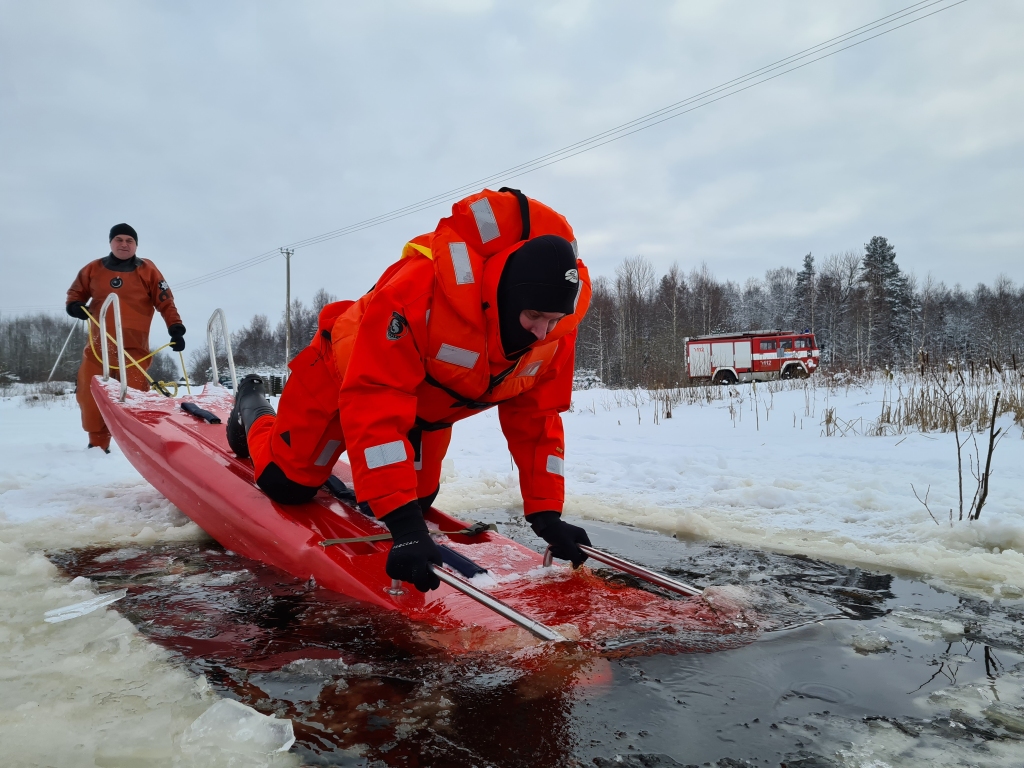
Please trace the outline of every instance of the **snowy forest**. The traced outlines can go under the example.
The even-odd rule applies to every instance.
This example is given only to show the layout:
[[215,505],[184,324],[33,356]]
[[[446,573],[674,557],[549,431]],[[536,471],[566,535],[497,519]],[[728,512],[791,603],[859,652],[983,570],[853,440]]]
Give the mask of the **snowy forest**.
[[[741,284],[717,279],[706,263],[685,272],[675,264],[661,276],[645,256],[624,258],[612,276],[594,276],[592,305],[579,333],[576,368],[590,370],[608,387],[657,387],[685,385],[685,339],[690,336],[771,328],[815,332],[826,370],[857,370],[975,363],[1014,367],[1024,363],[1024,285],[1018,287],[1006,276],[997,277],[994,284],[952,288],[930,276],[922,280],[899,269],[894,248],[884,237],[875,236],[860,251],[850,250],[818,258],[809,253],[795,264],[772,269]],[[0,375],[27,382],[46,380],[74,322],[62,315],[37,314],[0,318]],[[264,314],[257,315],[231,335],[235,362],[241,368],[281,369],[285,353],[284,313],[275,324]],[[292,354],[299,352],[315,333],[319,309],[337,298],[322,288],[308,304],[294,299],[291,307]],[[205,381],[209,362],[202,332],[190,334],[187,356],[190,378]],[[84,332],[77,328],[54,378],[74,380],[84,340]],[[177,361],[165,353],[156,357],[152,372],[157,379],[172,380],[181,376]]]

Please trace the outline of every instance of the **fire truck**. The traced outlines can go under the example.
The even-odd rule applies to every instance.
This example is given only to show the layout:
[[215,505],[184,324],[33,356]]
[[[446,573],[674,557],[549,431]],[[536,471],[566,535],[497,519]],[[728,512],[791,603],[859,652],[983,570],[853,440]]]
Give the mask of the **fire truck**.
[[776,330],[758,330],[742,333],[710,335],[685,338],[687,372],[691,380],[703,380],[725,385],[744,382],[808,377],[819,366],[819,352],[813,333]]

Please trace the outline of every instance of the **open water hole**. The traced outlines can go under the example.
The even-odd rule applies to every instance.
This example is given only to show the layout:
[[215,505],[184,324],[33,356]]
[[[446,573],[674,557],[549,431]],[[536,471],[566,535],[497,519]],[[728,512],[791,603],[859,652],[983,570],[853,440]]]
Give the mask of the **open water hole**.
[[[427,629],[224,551],[215,542],[52,552],[48,556],[69,576],[87,576],[102,590],[128,588],[128,597],[113,605],[151,640],[171,650],[194,674],[203,675],[218,693],[293,722],[297,739],[293,749],[307,765],[424,766],[792,766],[1024,766],[1024,605],[957,596],[912,579],[789,556],[706,543],[680,541],[648,531],[586,521],[594,545],[699,586],[738,585],[768,629],[746,646],[712,653],[644,654],[640,648],[610,649],[604,657],[552,653],[525,666],[513,655],[451,656],[433,643]],[[517,513],[490,511],[475,515],[531,547],[539,543]]]

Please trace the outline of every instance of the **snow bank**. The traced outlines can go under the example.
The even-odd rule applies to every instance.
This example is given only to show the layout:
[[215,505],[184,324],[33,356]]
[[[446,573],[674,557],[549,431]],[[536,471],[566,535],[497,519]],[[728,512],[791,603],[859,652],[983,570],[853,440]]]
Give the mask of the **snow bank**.
[[[575,392],[573,412],[565,414],[567,512],[581,517],[640,526],[685,538],[696,537],[935,577],[952,586],[1017,596],[1024,587],[1024,445],[1020,429],[1005,417],[999,422],[1009,433],[995,451],[989,500],[978,522],[948,522],[949,508],[958,509],[955,441],[952,434],[934,433],[869,438],[861,433],[881,412],[882,387],[825,390],[812,383],[773,393],[759,386],[755,405],[753,387],[741,386],[723,401],[675,405],[672,418],[655,423],[652,403],[632,406],[630,394],[600,390]],[[492,410],[456,425],[438,505],[454,511],[521,505],[517,477]],[[846,435],[825,436],[823,413],[827,407],[852,427]],[[930,486],[929,505],[939,521],[938,526],[915,497],[911,484],[923,495]],[[972,482],[964,455],[965,489]]]

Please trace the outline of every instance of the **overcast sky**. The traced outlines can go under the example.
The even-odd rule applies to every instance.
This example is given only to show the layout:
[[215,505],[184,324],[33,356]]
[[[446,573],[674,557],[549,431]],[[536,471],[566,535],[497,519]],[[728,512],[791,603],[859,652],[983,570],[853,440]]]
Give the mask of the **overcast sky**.
[[[0,0],[0,312],[60,306],[78,269],[106,253],[109,226],[125,220],[139,230],[139,256],[152,259],[174,285],[291,242],[378,215],[538,156],[699,92],[909,5],[911,0],[612,2],[250,2],[63,2]],[[1024,4],[1018,0],[972,0],[916,24],[620,141],[515,180],[514,185],[565,214],[578,235],[581,256],[595,274],[612,276],[622,258],[643,253],[663,272],[676,260],[685,271],[705,261],[716,276],[741,281],[778,265],[799,266],[802,256],[861,248],[874,234],[889,237],[905,270],[970,287],[1004,272],[1019,284],[1024,276]],[[410,237],[433,228],[450,203],[356,234],[299,250],[293,259],[292,294],[307,301],[320,286],[345,299],[365,292]],[[278,318],[284,302],[284,263],[280,258],[176,294],[193,344],[214,307],[222,306],[236,329],[258,311]]]

